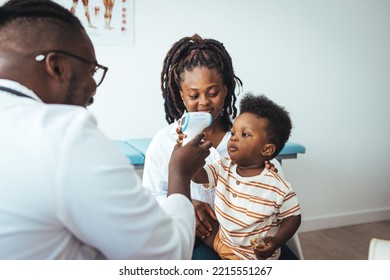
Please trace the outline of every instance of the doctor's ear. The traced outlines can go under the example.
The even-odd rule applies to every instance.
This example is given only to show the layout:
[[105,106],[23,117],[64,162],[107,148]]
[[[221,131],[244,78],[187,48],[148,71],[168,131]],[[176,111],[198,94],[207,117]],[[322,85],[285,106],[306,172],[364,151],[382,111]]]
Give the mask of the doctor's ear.
[[56,74],[60,74],[61,73],[60,68],[61,67],[56,66],[55,65],[53,69]]
[[266,157],[270,157],[275,153],[276,147],[274,144],[267,144],[263,147],[262,154],[262,155]]
[[64,61],[58,54],[54,53],[51,53],[47,54],[43,62],[45,63],[45,67],[48,74],[53,78],[59,81],[61,81],[63,77],[64,65]]

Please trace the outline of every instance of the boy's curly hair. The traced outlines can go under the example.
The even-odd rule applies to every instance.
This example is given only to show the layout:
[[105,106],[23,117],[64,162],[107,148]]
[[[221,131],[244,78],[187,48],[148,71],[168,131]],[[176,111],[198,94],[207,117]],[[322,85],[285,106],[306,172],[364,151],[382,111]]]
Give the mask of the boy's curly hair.
[[240,114],[245,113],[251,113],[257,116],[257,118],[264,118],[268,120],[268,124],[266,128],[266,134],[268,138],[268,141],[276,146],[276,150],[272,157],[277,156],[283,148],[288,140],[290,136],[292,127],[292,122],[290,118],[289,113],[281,106],[277,104],[268,98],[264,95],[259,95],[257,96],[252,93],[247,93],[242,99],[240,103]]

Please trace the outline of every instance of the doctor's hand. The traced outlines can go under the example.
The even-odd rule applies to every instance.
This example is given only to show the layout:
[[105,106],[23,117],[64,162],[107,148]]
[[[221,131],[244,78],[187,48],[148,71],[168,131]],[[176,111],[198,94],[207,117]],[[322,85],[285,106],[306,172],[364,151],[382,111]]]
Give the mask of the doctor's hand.
[[211,148],[212,144],[210,141],[201,141],[204,137],[204,132],[196,136],[183,147],[179,143],[175,145],[169,164],[168,185],[168,195],[175,193],[180,193],[187,196],[190,200],[190,181],[205,164],[205,160],[210,153],[209,149]]

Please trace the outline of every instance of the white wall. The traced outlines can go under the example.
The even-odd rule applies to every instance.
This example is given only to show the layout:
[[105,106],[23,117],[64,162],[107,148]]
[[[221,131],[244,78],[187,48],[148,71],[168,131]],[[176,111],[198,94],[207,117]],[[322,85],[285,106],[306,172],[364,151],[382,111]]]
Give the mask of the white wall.
[[293,185],[299,196],[303,213],[302,231],[380,220],[390,219],[390,127],[387,123],[390,119],[390,1],[382,0],[294,0],[276,1],[254,0],[163,0],[135,0],[135,46],[127,48],[97,46],[98,61],[110,67],[107,78],[99,89],[96,102],[91,109],[98,119],[101,129],[114,139],[151,137],[165,124],[159,79],[163,58],[172,44],[182,37],[196,32],[205,37],[211,37],[223,42],[233,59],[236,73],[244,82],[244,90],[267,94],[270,98],[283,105],[290,111],[294,124],[291,140],[305,145],[308,153],[299,156],[297,160],[286,160],[283,164],[286,177]]

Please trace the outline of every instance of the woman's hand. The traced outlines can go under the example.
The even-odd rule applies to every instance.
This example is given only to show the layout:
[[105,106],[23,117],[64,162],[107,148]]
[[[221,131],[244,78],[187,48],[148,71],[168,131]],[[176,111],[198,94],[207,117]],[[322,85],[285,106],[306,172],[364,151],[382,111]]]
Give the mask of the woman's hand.
[[187,137],[187,135],[182,132],[180,124],[180,121],[178,121],[178,127],[176,128],[176,132],[178,135],[178,139],[176,141],[179,146],[182,146],[183,140],[183,139]]
[[193,199],[192,202],[193,205],[195,210],[196,222],[196,236],[201,238],[203,239],[209,236],[210,236],[211,233],[213,229],[212,223],[213,225],[217,219],[215,215],[214,211],[208,203]]

